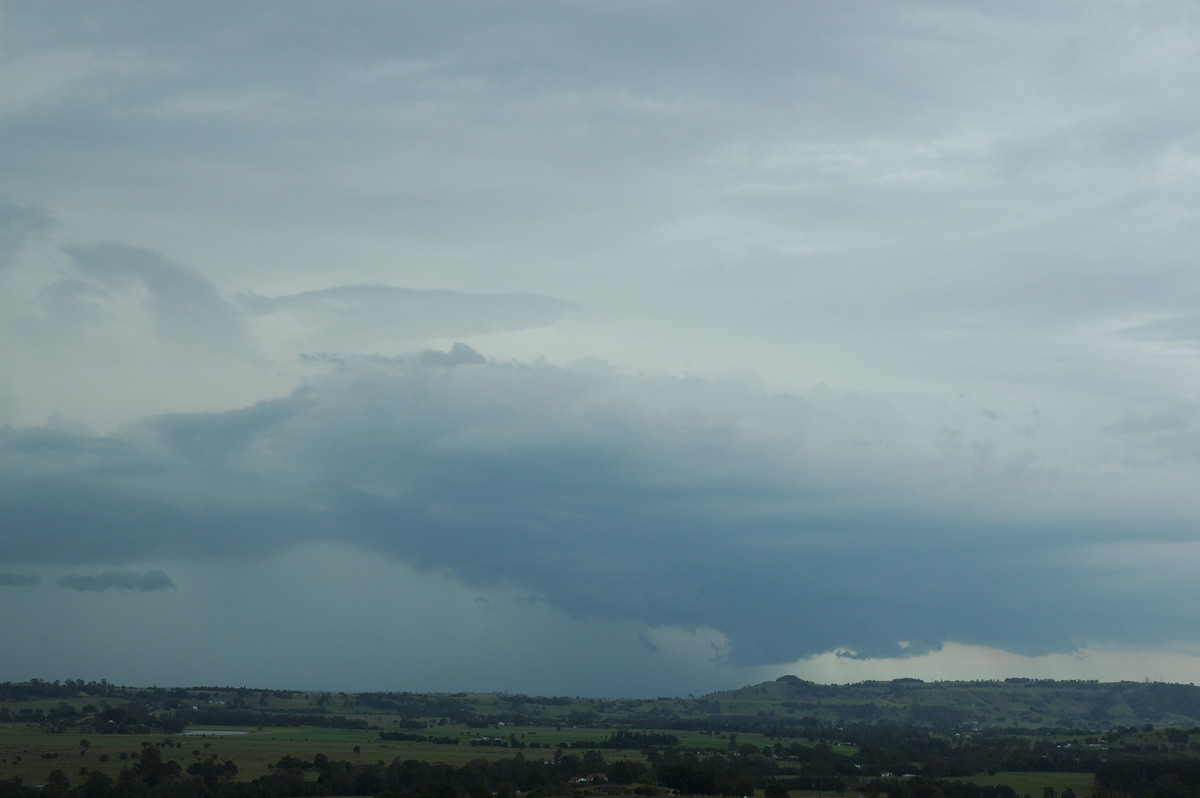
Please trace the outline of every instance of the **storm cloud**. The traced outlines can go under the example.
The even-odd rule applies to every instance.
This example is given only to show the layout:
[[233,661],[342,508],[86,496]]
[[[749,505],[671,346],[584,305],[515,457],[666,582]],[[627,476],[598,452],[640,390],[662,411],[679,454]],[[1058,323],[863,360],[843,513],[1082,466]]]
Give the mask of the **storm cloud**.
[[[823,4],[358,3],[333,15],[325,3],[127,7],[101,3],[6,3],[0,13],[0,475],[0,558],[11,590],[0,591],[2,634],[20,650],[0,678],[140,678],[153,683],[259,680],[326,689],[494,689],[682,693],[790,672],[815,678],[1046,675],[1142,679],[1139,662],[1171,660],[1185,682],[1200,663],[1196,634],[1200,436],[1195,209],[1200,199],[1200,15],[1190,2]],[[163,645],[136,664],[123,657],[136,629],[153,628]],[[68,650],[40,631],[70,626],[93,644]],[[233,642],[208,652],[179,629],[201,629]],[[337,643],[314,657],[305,617]]]
[[[458,358],[427,353],[395,361],[357,360],[287,397],[224,413],[166,415],[101,438],[9,432],[0,445],[5,487],[0,510],[10,524],[0,558],[28,562],[257,556],[312,542],[345,542],[426,569],[445,570],[467,584],[527,590],[571,614],[721,630],[731,641],[731,662],[761,665],[843,648],[863,656],[912,655],[952,640],[1035,654],[1067,650],[1087,639],[1162,643],[1186,636],[1196,589],[1181,564],[1200,555],[1190,536],[1194,501],[1163,507],[1122,463],[1082,463],[1054,451],[1054,435],[992,431],[989,439],[948,436],[945,421],[978,417],[970,408],[911,407],[879,397],[774,395],[731,382],[602,374],[587,369],[496,363],[460,345]],[[78,589],[170,587],[161,572],[116,572],[59,582]],[[1148,568],[1154,568],[1160,591],[1135,598]],[[1181,483],[1196,476],[1195,458],[1174,467]],[[1135,568],[1121,553],[1132,546],[1142,554]],[[917,420],[922,411],[939,420],[937,426]]]

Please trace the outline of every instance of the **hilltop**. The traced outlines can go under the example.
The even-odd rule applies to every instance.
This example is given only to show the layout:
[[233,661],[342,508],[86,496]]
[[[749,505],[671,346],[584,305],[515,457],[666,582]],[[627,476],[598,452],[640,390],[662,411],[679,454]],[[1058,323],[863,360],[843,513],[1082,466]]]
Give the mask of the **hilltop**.
[[912,678],[826,686],[787,675],[773,681],[696,697],[616,700],[507,694],[386,692],[334,693],[239,687],[135,688],[85,681],[0,683],[0,698],[9,702],[59,699],[63,716],[45,718],[77,725],[86,714],[68,712],[77,703],[81,712],[101,698],[137,703],[139,718],[103,718],[146,725],[212,723],[235,724],[324,719],[323,723],[371,725],[373,718],[439,719],[469,725],[553,723],[576,726],[625,725],[650,728],[705,729],[880,724],[947,729],[1103,729],[1145,725],[1183,727],[1200,726],[1200,688],[1190,685],[1149,682],[1056,681],[1014,678],[1001,681],[923,681]]
[[1193,685],[1146,682],[1063,681],[1017,678],[996,681],[949,681],[925,682],[914,678],[840,685],[821,685],[786,675],[775,681],[717,693],[696,700],[697,705],[726,714],[780,717],[810,716],[824,722],[886,723],[913,726],[1031,729],[1048,727],[1097,729],[1146,724],[1186,726],[1200,725],[1200,689]]

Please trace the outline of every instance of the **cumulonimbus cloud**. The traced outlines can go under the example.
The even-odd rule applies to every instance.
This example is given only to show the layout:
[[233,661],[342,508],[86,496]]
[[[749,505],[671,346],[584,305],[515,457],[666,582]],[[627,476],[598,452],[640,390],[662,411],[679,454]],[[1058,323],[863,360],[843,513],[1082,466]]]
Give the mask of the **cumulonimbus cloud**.
[[[1146,589],[1145,570],[1195,556],[1186,504],[1165,505],[1156,493],[1191,481],[1196,464],[1180,461],[1164,466],[1156,486],[1120,480],[1115,464],[1089,470],[1029,438],[974,440],[971,429],[948,435],[949,424],[995,425],[972,409],[931,414],[934,424],[884,398],[774,395],[731,382],[633,376],[587,369],[491,362],[462,345],[443,357],[345,359],[334,372],[287,396],[226,413],[162,415],[102,439],[49,430],[0,430],[0,510],[10,531],[0,543],[0,556],[15,561],[116,561],[261,555],[310,541],[341,541],[425,568],[446,570],[468,585],[520,587],[573,614],[718,629],[729,637],[734,662],[773,663],[840,648],[871,656],[920,653],[951,639],[1029,653],[1066,650],[1083,640],[1167,641],[1184,638],[1194,626],[1200,593],[1179,568],[1158,568],[1153,589]],[[79,590],[158,590],[172,587],[166,575],[151,571],[67,576],[59,585]],[[1135,543],[1146,556],[1135,565],[1118,552]]]
[[120,570],[82,575],[73,574],[60,578],[56,584],[61,588],[87,592],[104,592],[110,590],[118,590],[142,592],[151,592],[175,589],[173,581],[162,570],[155,569],[142,572]]

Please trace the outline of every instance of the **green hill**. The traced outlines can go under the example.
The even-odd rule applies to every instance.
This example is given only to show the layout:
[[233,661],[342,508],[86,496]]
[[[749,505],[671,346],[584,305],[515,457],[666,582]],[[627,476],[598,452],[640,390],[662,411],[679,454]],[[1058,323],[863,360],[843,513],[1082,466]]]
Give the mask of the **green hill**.
[[911,679],[841,685],[821,685],[786,676],[775,681],[712,694],[696,701],[724,715],[770,717],[782,720],[807,716],[823,722],[868,722],[937,727],[1098,729],[1145,724],[1187,726],[1200,725],[1200,689],[1193,685],[1128,682],[1063,681],[1024,679],[966,682],[927,682]]

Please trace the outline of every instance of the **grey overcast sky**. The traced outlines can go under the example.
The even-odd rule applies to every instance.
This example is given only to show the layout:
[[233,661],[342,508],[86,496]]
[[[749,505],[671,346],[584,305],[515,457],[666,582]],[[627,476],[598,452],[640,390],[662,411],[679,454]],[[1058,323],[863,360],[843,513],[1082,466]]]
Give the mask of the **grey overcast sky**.
[[84,678],[131,684],[219,684],[343,690],[462,690],[629,696],[693,694],[793,674],[810,679],[1041,677],[1195,681],[1200,669],[1200,9],[1192,0],[1023,2],[160,2],[0,0],[0,680]]

